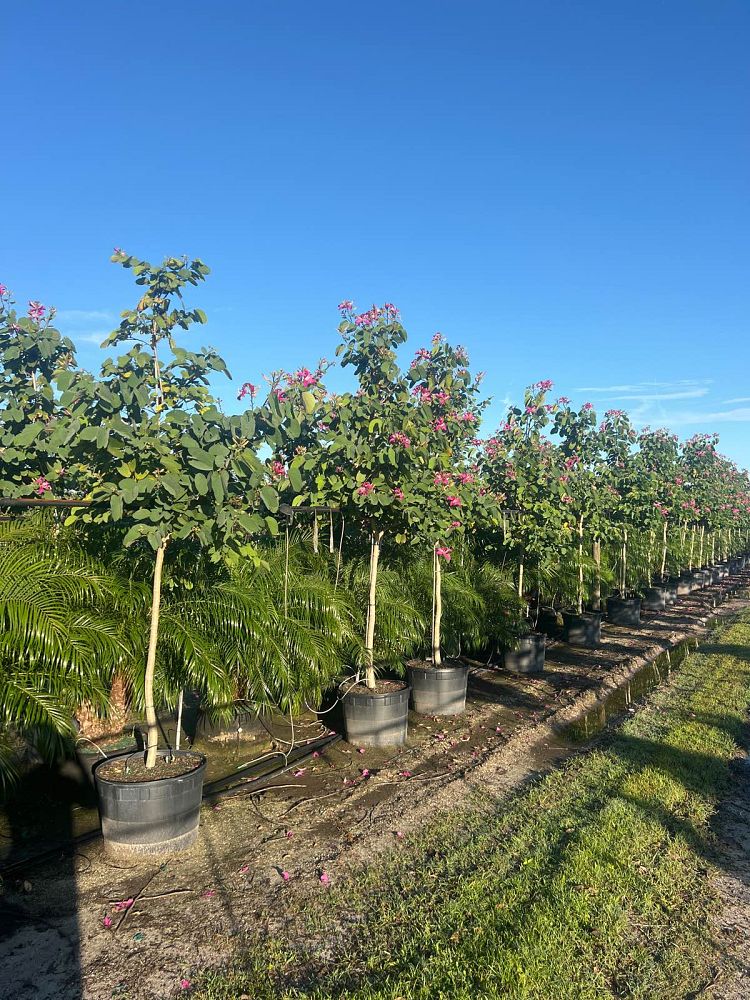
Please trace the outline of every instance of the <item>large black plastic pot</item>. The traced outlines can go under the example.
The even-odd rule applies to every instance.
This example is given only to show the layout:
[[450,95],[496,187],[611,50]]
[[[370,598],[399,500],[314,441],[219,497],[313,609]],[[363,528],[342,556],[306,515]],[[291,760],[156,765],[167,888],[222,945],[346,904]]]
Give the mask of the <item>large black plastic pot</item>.
[[134,738],[126,747],[121,746],[111,747],[93,742],[77,743],[75,749],[76,760],[87,782],[93,787],[95,783],[93,773],[94,767],[101,761],[117,757],[139,753],[139,749]]
[[107,779],[98,773],[106,762],[102,760],[95,765],[93,772],[98,796],[104,846],[108,854],[120,858],[137,856],[170,854],[184,850],[197,840],[206,758],[192,751],[166,751],[160,751],[160,756],[187,757],[200,758],[199,766],[187,774],[148,781],[127,782]]
[[515,650],[505,649],[503,656],[505,668],[515,673],[539,673],[544,670],[546,651],[546,635],[542,633],[530,633],[519,638]]
[[685,596],[690,594],[694,589],[694,585],[691,574],[685,571],[679,578],[677,584],[677,596]]
[[408,724],[408,709],[410,688],[406,686],[400,690],[379,694],[374,692],[370,693],[350,692],[345,695],[342,702],[343,706],[347,741],[353,744],[376,747],[402,745],[406,739]]
[[629,598],[615,597],[609,597],[607,600],[607,614],[609,623],[622,626],[636,626],[640,624],[641,599],[633,597]]
[[644,589],[641,606],[643,610],[656,611],[664,610],[666,606],[668,598],[668,588],[660,586],[654,586]]
[[667,605],[671,605],[675,603],[678,595],[677,590],[678,582],[677,578],[669,578],[664,586],[666,593],[666,601]]
[[563,640],[571,645],[589,648],[594,648],[601,643],[601,629],[603,614],[599,612],[584,612],[580,614],[572,612],[563,612]]
[[457,715],[462,713],[465,709],[468,675],[468,666],[458,663],[449,663],[438,667],[410,665],[408,671],[411,688],[412,706],[417,713],[428,715]]

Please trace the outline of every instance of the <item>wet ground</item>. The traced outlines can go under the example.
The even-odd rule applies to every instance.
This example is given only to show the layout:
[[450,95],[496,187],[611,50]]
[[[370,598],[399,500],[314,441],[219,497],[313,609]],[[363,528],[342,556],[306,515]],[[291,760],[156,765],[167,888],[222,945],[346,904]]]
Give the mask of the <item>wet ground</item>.
[[[204,803],[199,843],[185,855],[160,861],[117,864],[106,857],[96,836],[67,850],[53,847],[68,835],[95,831],[97,814],[69,797],[51,802],[42,792],[27,797],[28,811],[6,816],[0,846],[6,859],[17,861],[51,847],[55,854],[40,864],[11,870],[5,878],[0,949],[4,979],[16,1000],[171,996],[199,968],[228,959],[249,932],[283,925],[287,912],[321,889],[320,876],[337,879],[375,853],[391,849],[438,811],[465,807],[475,794],[502,794],[588,740],[598,728],[630,709],[637,698],[667,675],[683,652],[665,652],[696,641],[734,580],[689,596],[665,612],[646,614],[640,629],[604,626],[602,645],[595,650],[576,649],[551,641],[544,675],[515,676],[493,666],[471,663],[466,714],[454,719],[411,716],[408,744],[400,749],[365,750],[342,741],[274,776],[246,782]],[[241,766],[265,751],[281,764],[293,738],[288,724],[277,720],[270,735],[258,732],[250,743],[238,738],[207,746],[211,769],[206,781],[231,773],[242,779]],[[311,717],[295,721],[295,741],[310,740],[335,724],[335,712],[325,718],[326,726]],[[722,603],[717,613],[731,614],[749,604],[744,594]]]

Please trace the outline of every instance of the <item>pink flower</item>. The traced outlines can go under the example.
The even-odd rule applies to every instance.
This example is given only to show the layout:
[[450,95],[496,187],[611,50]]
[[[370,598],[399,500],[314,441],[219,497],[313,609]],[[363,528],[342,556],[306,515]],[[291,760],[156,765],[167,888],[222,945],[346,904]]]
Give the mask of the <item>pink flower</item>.
[[273,475],[278,477],[282,477],[286,475],[286,468],[283,462],[276,460],[271,463],[271,471]]
[[448,547],[442,546],[435,549],[437,557],[443,557],[447,562],[451,562],[452,549]]
[[400,831],[395,831],[394,834],[397,839],[403,839],[404,837],[404,833]]
[[8,291],[7,287],[4,284],[0,283],[0,297],[2,297],[6,295]]
[[306,768],[299,768],[294,772],[293,776],[296,777],[300,777],[304,775],[306,771]]
[[281,388],[277,388],[273,390],[273,391],[278,403],[282,404],[286,402],[287,398],[285,393]]
[[566,483],[570,480],[570,476],[566,474],[564,474],[559,477],[559,481],[562,483]]
[[250,395],[252,401],[257,392],[257,386],[249,382],[244,382],[237,396],[238,400],[242,400],[246,395]]
[[410,438],[401,431],[389,435],[389,444],[399,444],[405,448],[409,448],[411,443]]
[[442,333],[436,332],[432,338],[432,343],[436,345],[442,342],[443,338]]
[[593,409],[593,404],[590,402],[585,402],[582,407],[583,410],[589,410]]
[[563,405],[570,403],[570,399],[568,397],[562,396],[558,398],[557,403]]
[[448,503],[450,508],[462,507],[462,501],[459,497],[450,495],[447,498]]
[[475,415],[468,411],[461,414],[459,419],[464,422],[468,423],[472,423],[476,420]]
[[432,426],[434,430],[438,432],[444,432],[448,430],[446,422],[442,417],[435,419]]
[[191,981],[185,977],[180,980],[180,988],[183,990],[187,990],[191,988]]
[[531,415],[531,414],[535,414],[537,410],[538,409],[534,406],[528,405],[525,409],[525,413]]
[[301,368],[289,379],[290,383],[294,383],[301,384],[305,389],[317,384],[318,376],[313,374],[306,368]]
[[368,481],[364,483],[359,487],[357,491],[358,495],[363,496],[368,496],[374,489],[374,484]]
[[361,747],[358,747],[356,751],[360,754],[365,754],[365,748]]
[[370,772],[369,769],[365,768],[361,770],[361,776],[366,778],[370,776]]
[[46,493],[52,490],[51,484],[43,476],[39,476],[32,481],[32,484],[36,487],[36,491],[39,496],[42,496]]
[[431,355],[431,351],[425,348],[420,348],[415,354],[415,360],[417,361],[430,359]]
[[208,889],[202,893],[202,897],[208,899],[212,898],[216,893],[216,891],[212,889]]
[[384,311],[389,317],[394,318],[398,317],[399,313],[399,309],[392,303],[384,303],[383,308]]
[[450,525],[451,528],[460,528],[461,526],[461,521],[457,520],[453,520]]
[[463,472],[459,473],[458,477],[461,483],[465,485],[469,485],[474,482],[474,477],[471,473]]
[[554,383],[550,380],[542,380],[534,385],[533,387],[540,391],[544,392],[549,391],[553,388]]
[[246,874],[249,871],[250,867],[248,864],[244,864],[238,869],[238,873],[242,874]]
[[573,498],[566,494],[561,497],[561,501],[564,503],[569,504],[574,502]]
[[338,310],[343,313],[346,312],[350,312],[354,309],[354,305],[353,301],[349,300],[344,300],[338,304]]
[[330,883],[330,878],[324,870],[319,877],[320,883],[327,887]]
[[320,756],[320,752],[316,751],[314,751],[311,756],[312,756],[313,759],[319,758]]
[[399,501],[403,501],[404,497],[403,490],[399,487],[395,487],[392,491],[393,496]]
[[293,831],[289,830],[288,829],[285,833],[286,840],[287,839],[292,839],[294,835]]
[[403,770],[398,772],[399,776],[406,778],[408,778],[412,777],[412,772],[408,770]]
[[281,873],[282,878],[285,883],[289,882],[290,878],[291,878],[290,874],[287,870],[283,870]]
[[565,462],[565,468],[568,470],[574,469],[580,460],[578,455],[571,455]]
[[29,301],[28,316],[36,321],[42,320],[46,312],[46,307],[37,301]]
[[107,929],[111,928],[113,922],[111,917],[109,915],[105,915],[102,921],[104,927]]
[[134,902],[134,898],[129,898],[115,903],[113,907],[115,911],[120,912],[128,909],[133,906]]
[[450,485],[452,481],[451,473],[446,472],[436,472],[433,481],[434,485],[439,486],[445,487]]

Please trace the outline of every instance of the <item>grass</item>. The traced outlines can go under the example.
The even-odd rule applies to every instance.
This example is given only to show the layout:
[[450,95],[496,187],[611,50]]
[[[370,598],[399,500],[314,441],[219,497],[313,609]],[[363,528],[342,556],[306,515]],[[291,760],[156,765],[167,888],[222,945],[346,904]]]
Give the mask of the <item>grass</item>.
[[708,919],[715,902],[707,877],[713,856],[710,823],[718,797],[727,789],[729,761],[738,753],[750,697],[750,623],[741,620],[715,636],[709,652],[694,654],[669,684],[615,734],[606,747],[574,759],[510,801],[486,802],[463,814],[440,818],[420,837],[322,895],[318,904],[291,928],[286,938],[259,941],[233,970],[205,973],[194,992],[204,1000],[334,998],[409,1000],[504,998],[511,1000],[593,1000],[597,998],[689,998],[711,977],[714,957]]

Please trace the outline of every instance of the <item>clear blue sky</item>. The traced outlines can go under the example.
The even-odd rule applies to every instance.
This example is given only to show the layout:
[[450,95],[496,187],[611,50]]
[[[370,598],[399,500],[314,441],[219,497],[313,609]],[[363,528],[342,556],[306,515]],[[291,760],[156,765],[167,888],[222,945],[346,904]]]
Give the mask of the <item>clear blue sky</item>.
[[499,409],[528,382],[550,377],[573,400],[629,409],[639,421],[671,426],[683,436],[716,428],[726,453],[750,466],[750,392],[748,339],[750,239],[750,3],[746,0],[490,0],[438,0],[362,3],[309,0],[96,3],[25,0],[3,10],[2,115],[0,278],[23,300],[37,298],[60,307],[60,326],[80,342],[82,362],[96,365],[98,339],[135,298],[127,275],[107,261],[113,245],[152,259],[183,253],[202,257],[214,270],[198,301],[211,320],[202,338],[222,351],[238,384],[273,368],[311,364],[335,348],[336,304],[346,296],[364,307],[387,299],[400,305],[413,349],[438,330],[467,347]]

